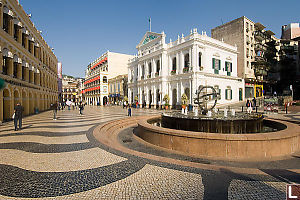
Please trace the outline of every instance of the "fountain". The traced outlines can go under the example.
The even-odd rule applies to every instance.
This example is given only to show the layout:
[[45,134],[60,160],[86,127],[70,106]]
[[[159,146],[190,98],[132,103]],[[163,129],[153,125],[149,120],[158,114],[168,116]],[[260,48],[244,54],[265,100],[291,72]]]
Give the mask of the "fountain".
[[173,151],[199,157],[206,157],[216,159],[248,159],[259,160],[265,158],[273,158],[288,155],[300,150],[300,132],[297,125],[287,122],[276,120],[264,119],[262,114],[237,112],[233,109],[224,109],[224,111],[220,111],[215,107],[218,99],[219,95],[213,87],[209,86],[200,86],[197,91],[197,98],[193,101],[198,105],[193,112],[183,113],[177,111],[171,112],[167,112],[161,115],[153,116],[138,122],[138,127],[135,136],[143,140],[148,143]]
[[196,93],[197,96],[194,101],[200,109],[200,113],[196,108],[197,111],[193,113],[186,114],[182,109],[182,113],[176,112],[163,113],[161,121],[162,127],[190,131],[206,132],[215,133],[230,133],[234,134],[247,133],[257,133],[262,131],[263,125],[263,116],[260,114],[253,114],[235,113],[235,111],[232,111],[230,117],[226,107],[223,112],[217,112],[215,108],[219,95],[216,91],[214,87],[208,86],[199,86],[199,87]]

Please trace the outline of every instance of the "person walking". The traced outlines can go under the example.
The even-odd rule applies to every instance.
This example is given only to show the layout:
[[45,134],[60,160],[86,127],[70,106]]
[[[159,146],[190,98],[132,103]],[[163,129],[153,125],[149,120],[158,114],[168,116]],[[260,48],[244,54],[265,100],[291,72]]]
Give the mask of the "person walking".
[[247,113],[251,114],[252,110],[252,104],[250,100],[248,99],[246,103],[247,111]]
[[[21,130],[22,126],[22,116],[24,109],[20,104],[21,103],[17,103],[17,104],[14,109],[14,121],[15,131],[20,130]],[[19,121],[19,129],[17,129],[18,123]]]
[[57,108],[58,106],[56,102],[53,104],[51,104],[51,108],[53,111],[53,120],[57,120],[56,116],[57,114]]
[[131,117],[131,106],[129,104],[128,111],[128,116]]
[[78,108],[79,106],[79,114],[82,115],[82,111],[84,106],[82,103],[83,102],[80,102]]

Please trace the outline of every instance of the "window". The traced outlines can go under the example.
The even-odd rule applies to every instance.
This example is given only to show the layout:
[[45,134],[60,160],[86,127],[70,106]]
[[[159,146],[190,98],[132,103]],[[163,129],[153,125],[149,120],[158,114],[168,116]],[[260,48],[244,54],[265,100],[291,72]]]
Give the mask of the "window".
[[[199,65],[197,66],[201,67],[202,65],[202,53],[200,51],[198,57],[199,61],[198,59]],[[200,68],[200,70],[201,70],[201,69]]]
[[184,60],[184,68],[188,68],[190,64],[189,57],[189,53],[187,53],[186,55],[185,53]]
[[19,26],[15,24],[14,27],[14,38],[17,42],[18,41],[19,31]]
[[4,56],[3,57],[3,67],[2,74],[7,75],[8,69],[8,58]]
[[105,76],[103,76],[103,83],[107,83],[107,77]]
[[120,83],[118,83],[118,93],[120,93]]
[[16,78],[17,76],[18,64],[19,63],[15,62],[13,64],[13,77]]
[[219,74],[219,70],[221,70],[221,61],[219,59],[213,58],[212,59],[212,69],[214,69],[214,73],[217,74]]
[[227,87],[227,89],[225,91],[225,99],[228,100],[232,100],[232,92],[231,87]]
[[22,33],[22,45],[25,49],[25,42],[26,34],[24,33]]
[[160,60],[157,60],[156,63],[156,73],[159,74],[160,70]]
[[228,76],[230,76],[232,71],[232,63],[227,61],[225,61],[225,71],[226,71]]
[[175,56],[172,60],[172,72],[173,70],[176,74],[176,69],[177,63],[176,62],[176,58]]
[[9,33],[9,32],[10,24],[9,26],[10,22],[9,17],[11,16],[7,15],[9,14],[3,13],[3,30],[8,33]]
[[[22,80],[25,80],[25,68],[26,67],[22,66],[22,73],[21,71],[22,75]],[[42,80],[42,77],[41,78]],[[42,82],[42,81],[41,80],[41,82]]]
[[141,79],[143,79],[145,74],[144,64],[143,66],[142,64],[142,70]]
[[148,73],[151,77],[152,69],[152,63],[150,62],[148,66]]
[[[219,100],[221,100],[221,90],[218,85],[215,85],[214,88],[217,93],[218,99]],[[214,99],[216,96],[217,95],[213,95]]]

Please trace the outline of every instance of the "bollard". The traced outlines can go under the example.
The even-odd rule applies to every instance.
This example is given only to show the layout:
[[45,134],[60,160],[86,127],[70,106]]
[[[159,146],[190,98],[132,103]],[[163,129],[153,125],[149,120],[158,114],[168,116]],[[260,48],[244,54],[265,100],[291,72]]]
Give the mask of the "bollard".
[[286,104],[286,114],[288,114],[287,108],[288,106]]

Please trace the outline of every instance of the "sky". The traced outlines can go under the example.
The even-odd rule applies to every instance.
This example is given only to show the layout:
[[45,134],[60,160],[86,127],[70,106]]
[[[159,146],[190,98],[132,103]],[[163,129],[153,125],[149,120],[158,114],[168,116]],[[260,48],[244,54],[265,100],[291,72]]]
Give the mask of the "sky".
[[166,42],[173,41],[177,39],[177,35],[188,35],[193,28],[197,28],[199,33],[205,30],[210,37],[211,29],[222,24],[243,16],[245,16],[255,22],[260,22],[268,29],[274,32],[279,39],[281,35],[281,26],[287,24],[295,22],[299,24],[300,20],[299,7],[300,9],[300,0],[253,0],[249,1],[241,0],[155,0],[148,1],[144,0],[58,0],[19,0],[27,14],[32,14],[31,19],[46,41],[50,47],[54,48],[54,52],[63,67],[63,74],[71,75],[77,77],[84,77],[87,65],[96,59],[108,50],[113,52],[124,53],[133,55],[137,53],[136,46],[149,29],[149,19],[151,16],[152,31],[160,33],[164,31],[167,37]]

